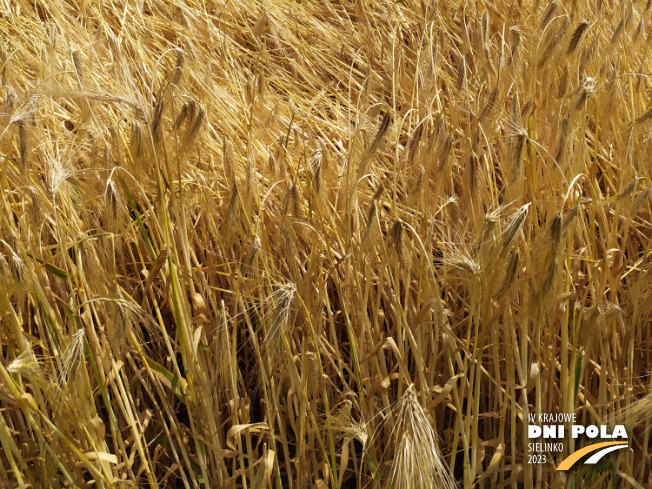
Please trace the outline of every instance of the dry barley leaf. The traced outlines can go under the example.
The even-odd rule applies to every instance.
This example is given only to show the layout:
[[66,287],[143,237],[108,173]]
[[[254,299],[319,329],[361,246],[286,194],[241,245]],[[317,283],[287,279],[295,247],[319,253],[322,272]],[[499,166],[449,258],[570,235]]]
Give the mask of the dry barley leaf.
[[275,458],[276,456],[276,452],[272,450],[268,450],[267,452],[265,464],[266,478],[269,481],[271,477],[273,471]]
[[527,393],[533,388],[535,384],[540,372],[540,367],[538,362],[532,362],[530,366],[529,379],[526,385],[522,387]]
[[523,465],[519,464],[514,466],[507,466],[504,470],[506,471],[511,468],[511,476],[507,479],[501,484],[496,486],[496,489],[500,489],[510,487],[514,484],[516,484],[523,481]]
[[341,487],[343,483],[343,478],[349,463],[349,445],[350,445],[349,441],[345,441],[342,448],[341,459],[339,469],[339,479],[338,486]]
[[381,381],[380,386],[381,388],[385,389],[389,388],[390,385],[392,380],[395,380],[399,378],[399,374],[397,373],[393,373],[388,375]]
[[445,385],[441,390],[437,397],[431,402],[431,407],[434,407],[438,405],[442,402],[446,401],[449,394],[458,381],[458,379],[465,377],[465,373],[459,373],[448,380]]
[[413,383],[411,377],[407,368],[403,360],[397,345],[395,341],[392,337],[388,337],[385,341],[383,348],[390,347],[394,353],[399,364],[399,368],[405,379],[408,385]]
[[490,475],[496,471],[504,455],[505,447],[504,443],[500,442],[486,470],[480,476],[479,480],[482,480]]
[[88,452],[84,454],[89,460],[96,459],[107,462],[117,465],[118,463],[118,459],[116,455],[105,452]]
[[258,422],[260,423],[241,424],[232,426],[228,431],[226,436],[227,442],[227,446],[233,450],[237,451],[237,449],[233,443],[233,438],[241,432],[248,429],[255,433],[258,433],[264,430],[268,430],[270,429],[266,422]]
[[201,339],[202,327],[203,326],[199,326],[196,330],[194,334],[193,343],[193,352],[195,356],[197,356],[198,346]]
[[441,303],[441,298],[435,297],[425,302],[421,307],[416,317],[415,322],[418,323],[425,321],[429,312],[432,310],[432,306],[438,303],[442,304]]
[[253,489],[263,489],[261,488],[271,487],[271,476],[273,472],[276,452],[272,450],[267,450],[265,454],[258,459],[252,466],[261,465],[261,469],[258,469],[250,487]]
[[156,260],[152,265],[146,276],[146,282],[144,286],[144,296],[146,296],[147,292],[153,281],[165,263],[169,255],[168,254],[167,250],[162,250],[159,254]]
[[21,400],[27,403],[33,410],[38,412],[38,408],[35,400],[33,396],[29,393],[25,393],[21,394]]
[[644,489],[644,486],[639,483],[631,476],[619,470],[618,473],[619,477],[620,477],[629,483],[630,485],[636,489]]
[[238,452],[233,450],[223,448],[219,448],[212,443],[211,439],[208,439],[205,437],[197,434],[196,439],[205,444],[210,448],[213,454],[220,457],[229,458],[235,458],[238,454]]
[[90,310],[86,309],[80,316],[84,324],[85,325],[90,328],[91,327],[93,327],[92,316]]

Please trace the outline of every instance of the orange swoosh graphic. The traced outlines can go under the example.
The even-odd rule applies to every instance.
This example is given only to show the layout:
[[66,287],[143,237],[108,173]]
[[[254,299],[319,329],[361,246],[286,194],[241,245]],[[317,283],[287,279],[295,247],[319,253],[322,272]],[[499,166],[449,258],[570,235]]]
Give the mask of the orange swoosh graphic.
[[576,462],[584,456],[590,453],[609,446],[620,445],[627,445],[627,443],[622,441],[617,441],[613,442],[604,442],[590,445],[583,448],[575,452],[569,456],[558,466],[556,470],[567,470],[571,468]]

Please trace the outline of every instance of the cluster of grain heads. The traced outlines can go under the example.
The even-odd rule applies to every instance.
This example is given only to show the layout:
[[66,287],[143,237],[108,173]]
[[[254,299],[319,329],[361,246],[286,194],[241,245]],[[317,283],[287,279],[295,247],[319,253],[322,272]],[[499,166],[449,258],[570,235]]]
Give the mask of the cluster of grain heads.
[[113,171],[107,180],[104,191],[103,198],[104,215],[107,230],[114,233],[119,233],[124,227],[127,221],[127,206],[122,195],[117,186],[113,178]]
[[[330,429],[341,434],[342,436],[360,441],[364,449],[369,439],[369,435],[367,426],[362,420],[356,420],[353,415],[353,402],[346,398],[342,403],[334,407],[331,413],[328,423],[330,423]],[[326,415],[320,421],[322,428],[327,426]]]
[[46,387],[47,383],[47,376],[42,365],[42,361],[37,357],[32,348],[27,348],[8,364],[6,368],[9,373],[24,377],[42,389]]
[[421,488],[454,489],[456,485],[440,452],[437,436],[432,427],[426,412],[419,402],[413,384],[410,384],[398,402],[394,413],[394,425],[392,430],[391,439],[394,452],[390,472],[383,486],[389,489],[414,489]]
[[207,487],[242,488],[451,487],[451,477],[466,488],[560,486],[569,483],[548,466],[527,464],[523,420],[531,412],[574,412],[584,420],[609,419],[622,409],[631,423],[632,450],[611,461],[615,470],[581,482],[596,489],[623,472],[644,487],[650,480],[648,405],[652,304],[649,111],[649,5],[578,2],[500,2],[473,10],[451,0],[428,2],[266,3],[265,7],[153,0],[80,6],[16,0],[0,6],[0,481],[10,487]]
[[288,322],[292,300],[296,292],[296,286],[291,283],[286,284],[276,284],[274,293],[270,295],[271,305],[271,317],[266,328],[263,344],[266,348],[273,350],[281,339],[287,334]]

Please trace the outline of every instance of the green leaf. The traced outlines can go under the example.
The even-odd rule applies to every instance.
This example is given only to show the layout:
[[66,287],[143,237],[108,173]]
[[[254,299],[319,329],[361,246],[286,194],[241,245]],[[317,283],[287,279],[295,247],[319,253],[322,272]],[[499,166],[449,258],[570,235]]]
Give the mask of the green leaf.
[[46,270],[60,278],[64,279],[68,279],[68,276],[65,271],[53,265],[49,264],[45,264],[44,266]]
[[577,397],[579,390],[580,379],[582,371],[582,367],[583,351],[580,351],[578,358],[576,362],[575,370],[574,387],[574,399],[576,403]]
[[35,257],[31,253],[27,253],[28,256],[35,260],[40,264],[48,271],[56,276],[65,280],[69,278],[67,274],[64,270],[46,262]]
[[185,396],[184,392],[188,382],[182,378],[180,379],[164,367],[149,357],[145,357],[147,363],[161,383],[172,390],[180,401],[185,404]]

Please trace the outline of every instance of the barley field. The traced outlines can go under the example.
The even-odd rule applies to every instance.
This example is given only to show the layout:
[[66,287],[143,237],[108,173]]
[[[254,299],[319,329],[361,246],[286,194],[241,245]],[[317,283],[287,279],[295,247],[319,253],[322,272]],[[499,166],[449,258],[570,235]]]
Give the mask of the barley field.
[[[0,0],[0,487],[12,488],[472,489],[652,487],[652,208],[652,2],[599,1],[318,0],[314,1],[138,0]],[[546,462],[531,463],[529,418],[544,413],[575,414],[577,425],[625,425],[628,446],[594,464],[556,471],[560,462],[591,439],[565,437],[562,452],[542,452]]]

